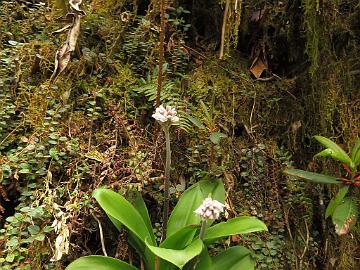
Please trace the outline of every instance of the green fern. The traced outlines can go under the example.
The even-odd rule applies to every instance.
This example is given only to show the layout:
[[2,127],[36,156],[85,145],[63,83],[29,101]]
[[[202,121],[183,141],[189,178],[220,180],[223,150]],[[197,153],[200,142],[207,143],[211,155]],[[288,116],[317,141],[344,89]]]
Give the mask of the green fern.
[[[191,121],[189,120],[189,116],[186,111],[189,109],[189,105],[178,92],[178,87],[176,82],[168,80],[163,83],[163,85],[160,97],[161,104],[168,105],[175,107],[178,113],[181,120],[179,124],[180,128],[187,132],[190,132],[192,125]],[[135,86],[130,89],[133,93],[144,95],[147,99],[154,107],[156,106],[157,88],[157,69],[155,69],[153,73],[148,75],[147,79],[140,79],[139,84]],[[168,69],[166,63],[164,66],[164,70]]]

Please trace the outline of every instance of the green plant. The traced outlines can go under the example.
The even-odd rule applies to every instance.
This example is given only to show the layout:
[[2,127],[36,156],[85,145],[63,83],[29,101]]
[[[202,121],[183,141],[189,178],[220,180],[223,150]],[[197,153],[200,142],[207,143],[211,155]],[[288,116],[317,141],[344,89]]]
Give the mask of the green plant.
[[186,23],[185,19],[184,19],[183,15],[190,14],[190,11],[187,10],[180,6],[179,7],[175,9],[172,13],[166,14],[165,16],[168,22],[170,23],[179,31],[187,32],[191,26],[190,24]]
[[22,269],[31,269],[29,262],[24,262],[24,259],[28,257],[32,246],[41,245],[41,242],[44,241],[46,235],[54,229],[50,226],[46,225],[50,215],[43,205],[39,205],[37,201],[34,202],[37,185],[35,184],[29,184],[26,191],[23,191],[19,199],[21,202],[15,209],[15,214],[6,218],[6,223],[3,229],[0,230],[0,242],[4,241],[3,257],[0,260],[0,268],[5,270],[10,269],[19,269],[20,265]]
[[333,184],[340,185],[339,191],[335,197],[333,197],[327,207],[325,214],[325,218],[331,217],[337,234],[342,235],[347,234],[352,226],[356,223],[359,211],[356,203],[352,197],[346,195],[351,194],[351,188],[360,186],[360,172],[356,169],[360,164],[360,139],[358,139],[351,151],[351,157],[338,145],[330,139],[320,136],[315,136],[315,139],[327,148],[314,156],[317,157],[331,157],[341,163],[346,172],[346,176],[342,177],[337,177],[316,173],[295,169],[286,169],[284,173],[311,181],[316,183],[327,184]]
[[[200,226],[201,219],[193,213],[210,193],[214,199],[224,203],[225,194],[223,183],[219,180],[216,181],[201,181],[188,188],[180,198],[169,219],[167,229],[168,238],[157,246],[151,223],[145,204],[140,194],[136,193],[135,199],[132,204],[119,194],[108,189],[98,189],[92,194],[118,229],[123,225],[129,232],[129,242],[137,251],[144,261],[146,268],[152,270],[183,269],[218,269],[253,269],[255,263],[251,251],[243,247],[233,247],[224,251],[218,256],[211,258],[206,247],[217,240],[231,235],[248,233],[267,230],[266,225],[256,218],[244,216],[238,217],[213,225],[211,221],[202,222],[203,226]],[[111,258],[100,256],[89,256],[78,259],[69,265],[65,270],[77,270],[85,268],[110,270],[117,269],[138,269],[123,262]],[[203,228],[199,234],[199,227]]]
[[169,210],[169,206],[170,194],[169,195],[170,182],[171,157],[170,132],[171,125],[179,123],[179,118],[175,109],[170,106],[163,107],[163,105],[160,105],[152,116],[155,119],[159,122],[163,130],[165,135],[166,147],[166,162],[165,167],[164,190],[164,202],[163,219],[162,240],[166,240],[166,225],[168,220]]

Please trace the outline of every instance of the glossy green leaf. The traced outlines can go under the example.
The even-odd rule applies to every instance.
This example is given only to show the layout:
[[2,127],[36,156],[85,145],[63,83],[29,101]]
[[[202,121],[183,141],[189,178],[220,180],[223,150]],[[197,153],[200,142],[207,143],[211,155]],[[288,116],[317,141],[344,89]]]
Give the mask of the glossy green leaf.
[[356,203],[349,197],[348,197],[344,199],[344,200],[341,204],[336,207],[332,215],[332,219],[334,226],[335,224],[336,232],[340,235],[347,234],[347,233],[352,225],[353,226],[356,222],[358,214],[358,208]]
[[200,224],[200,218],[193,213],[201,204],[204,199],[210,194],[215,199],[223,203],[225,196],[225,192],[224,187],[221,180],[204,180],[195,184],[189,188],[183,193],[169,218],[167,230],[168,237],[175,233],[181,229],[190,225],[195,225]]
[[204,240],[206,242],[211,242],[214,240],[232,235],[249,233],[254,232],[263,231],[267,231],[267,226],[261,221],[255,217],[241,216],[243,217],[237,217],[224,222],[219,223],[207,229],[205,233]]
[[187,263],[192,259],[201,253],[203,246],[203,244],[201,240],[197,239],[188,246],[186,248],[179,250],[156,247],[152,245],[146,241],[146,244],[149,249],[157,256],[175,265],[179,268],[182,269],[185,265]]
[[358,138],[355,144],[355,145],[352,150],[351,157],[352,160],[355,165],[356,166],[360,165],[360,138]]
[[194,237],[196,232],[199,228],[198,226],[189,226],[181,229],[163,241],[160,245],[160,247],[164,248],[177,249],[182,249],[189,245],[192,241]]
[[220,143],[220,139],[222,138],[226,138],[227,136],[226,134],[219,132],[212,132],[210,135],[210,141],[215,144],[219,144]]
[[122,226],[122,223],[120,221],[113,217],[107,214],[107,215],[115,227],[120,231]]
[[330,156],[337,160],[341,161],[350,166],[351,166],[352,162],[352,161],[345,151],[338,145],[336,143],[329,139],[325,137],[321,136],[314,136],[317,141],[327,148],[332,150],[332,153],[330,153]]
[[136,250],[138,254],[140,254],[143,260],[147,270],[154,270],[155,262],[155,255],[148,249],[143,240],[141,240],[134,234],[130,231],[129,230],[128,237],[128,241],[131,246]]
[[210,256],[209,255],[207,248],[203,248],[203,249],[200,255],[199,254],[199,259],[195,266],[195,270],[207,270],[212,269],[212,260]]
[[288,169],[284,170],[284,173],[289,175],[294,176],[308,180],[316,183],[327,184],[338,184],[342,183],[338,181],[335,177],[317,173],[310,172],[302,170],[296,169]]
[[67,266],[65,270],[138,270],[138,268],[136,268],[126,263],[116,259],[110,257],[100,256],[85,256],[87,257],[82,257],[78,259],[73,262],[68,266]]
[[213,265],[211,270],[253,270],[255,267],[255,260],[253,259],[251,251],[243,247],[237,246],[236,247],[232,247],[226,250],[217,256],[213,258]]
[[169,237],[181,229],[189,225],[195,224],[199,224],[201,220],[193,213],[197,208],[201,204],[203,200],[203,196],[199,185],[195,184],[186,190],[180,198],[169,218],[167,229],[167,233],[168,237]]
[[[183,249],[187,246],[193,241],[195,234],[199,227],[193,226],[189,226],[183,228],[172,235],[160,244],[161,249],[162,248],[173,249],[180,250],[178,249]],[[160,267],[159,269],[163,270],[167,270],[174,269],[175,266],[167,261],[161,259],[160,263]]]
[[153,234],[153,230],[150,218],[146,205],[142,197],[141,193],[137,192],[132,192],[132,195],[131,193],[132,200],[131,201],[133,205],[137,210],[142,217],[152,238],[152,243],[154,243],[156,242],[154,232]]
[[333,214],[335,209],[343,200],[349,189],[349,185],[348,187],[347,185],[340,188],[337,194],[334,198],[332,198],[328,206],[327,207],[325,214],[325,218],[327,218]]
[[208,197],[209,195],[214,199],[222,203],[224,203],[225,199],[225,194],[224,183],[219,179],[213,179],[209,180],[203,180],[198,182],[199,185],[204,199]]
[[108,215],[117,220],[121,223],[129,230],[136,235],[139,239],[143,241],[147,238],[151,239],[152,244],[156,244],[153,241],[152,232],[150,233],[145,222],[142,217],[132,204],[126,200],[123,196],[111,190],[102,188],[94,191],[93,196]]

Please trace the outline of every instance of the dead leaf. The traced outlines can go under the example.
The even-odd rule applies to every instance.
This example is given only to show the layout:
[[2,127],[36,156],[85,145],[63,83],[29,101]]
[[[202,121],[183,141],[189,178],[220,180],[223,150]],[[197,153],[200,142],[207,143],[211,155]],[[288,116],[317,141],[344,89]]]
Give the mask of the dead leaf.
[[82,2],[82,0],[69,0],[69,3],[72,9],[84,15],[85,15],[85,12],[80,9],[80,6]]
[[74,19],[75,15],[75,13],[66,13],[68,14],[59,17],[54,20],[58,22],[63,22],[72,23]]
[[61,48],[57,50],[55,57],[55,66],[54,71],[50,79],[51,82],[55,83],[58,77],[64,70],[68,64],[70,60],[70,52],[68,48],[69,48],[67,43],[61,47]]
[[56,21],[68,22],[72,23],[52,33],[57,34],[68,31],[67,38],[65,44],[60,47],[57,51],[55,55],[55,67],[52,75],[50,79],[51,83],[55,83],[60,74],[64,71],[70,61],[71,57],[71,52],[75,51],[76,46],[77,42],[80,32],[80,25],[81,17],[86,14],[79,8],[83,0],[69,0],[69,3],[73,12],[60,17]]
[[62,33],[66,31],[73,26],[70,24],[68,25],[67,25],[64,27],[60,29],[53,32],[52,33],[53,35]]
[[254,75],[256,79],[259,79],[264,71],[269,69],[265,61],[264,62],[260,56],[257,56],[254,60],[250,68],[250,72]]
[[91,151],[85,154],[85,157],[90,159],[95,160],[99,162],[104,162],[105,158],[103,155],[103,154],[96,150],[92,150],[94,151]]
[[74,51],[76,46],[77,40],[80,33],[80,23],[81,15],[76,14],[75,17],[74,22],[72,28],[71,28],[69,33],[67,43],[68,41],[69,49],[70,51]]
[[240,235],[232,235],[231,238],[231,242],[234,243],[239,244],[241,240],[241,239]]

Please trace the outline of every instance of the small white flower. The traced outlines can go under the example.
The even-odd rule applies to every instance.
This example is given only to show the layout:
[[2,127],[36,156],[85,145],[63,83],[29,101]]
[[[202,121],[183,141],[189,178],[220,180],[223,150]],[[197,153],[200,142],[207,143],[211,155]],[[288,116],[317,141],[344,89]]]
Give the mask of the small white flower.
[[155,119],[161,122],[162,123],[177,123],[179,120],[179,118],[175,109],[170,106],[166,106],[166,108],[162,105],[160,105],[157,109],[156,107],[155,113],[151,116]]
[[200,207],[195,210],[194,212],[203,220],[214,220],[219,218],[221,211],[222,213],[225,206],[225,205],[216,200],[214,200],[210,198],[206,198],[200,206]]

